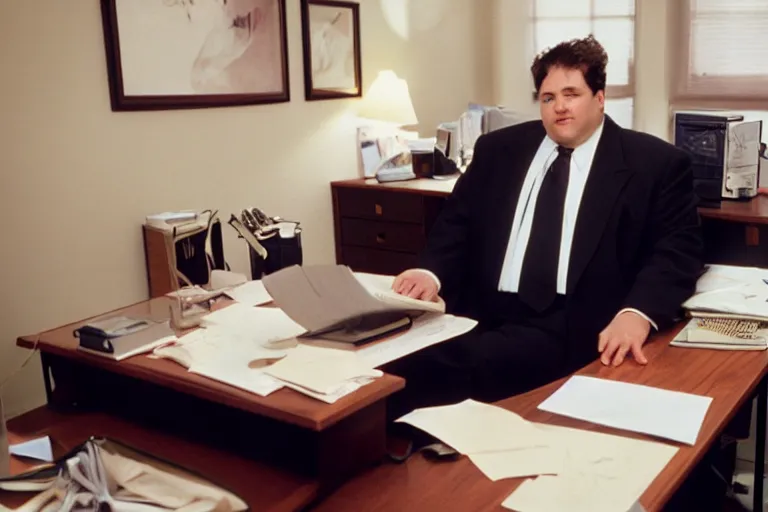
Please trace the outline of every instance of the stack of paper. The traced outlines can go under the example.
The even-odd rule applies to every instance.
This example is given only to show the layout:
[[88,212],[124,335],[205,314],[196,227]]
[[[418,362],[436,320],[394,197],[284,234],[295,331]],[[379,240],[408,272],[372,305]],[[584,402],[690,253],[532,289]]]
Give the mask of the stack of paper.
[[764,350],[768,348],[768,270],[758,268],[717,265],[709,265],[705,273],[697,282],[696,293],[682,305],[693,319],[681,330],[671,343],[673,346],[727,350]]
[[[498,407],[469,400],[457,404],[416,410],[399,419],[429,433],[468,457],[485,476],[494,481],[507,478],[536,477],[525,482],[504,501],[503,507],[521,512],[570,510],[583,511],[628,511],[679,449],[675,446],[576,429],[532,423],[511,412]],[[598,396],[593,402],[611,407]]]
[[286,357],[266,368],[265,373],[291,388],[328,403],[332,403],[362,386],[383,375],[383,373],[365,364],[354,352],[300,345],[288,353]]

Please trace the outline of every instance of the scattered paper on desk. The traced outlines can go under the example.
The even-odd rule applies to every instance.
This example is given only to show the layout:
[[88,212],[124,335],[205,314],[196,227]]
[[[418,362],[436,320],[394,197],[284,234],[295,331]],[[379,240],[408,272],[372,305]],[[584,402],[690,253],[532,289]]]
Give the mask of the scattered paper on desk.
[[477,321],[468,318],[455,316],[447,314],[427,313],[415,319],[412,328],[399,335],[360,348],[356,352],[361,359],[373,367],[377,367],[398,359],[422,349],[445,341],[470,331],[477,325]]
[[764,279],[768,279],[768,270],[756,267],[748,267],[710,264],[706,266],[706,272],[697,280],[696,287],[696,294],[722,290],[752,283],[760,283]]
[[562,466],[557,475],[546,475],[524,482],[501,504],[506,508],[520,512],[552,512],[564,510],[579,512],[608,512],[633,510],[642,495],[678,451],[677,447],[657,442],[636,439],[590,431],[547,425],[538,425],[551,435],[552,446],[564,450]]
[[51,442],[48,436],[43,437],[20,443],[11,445],[9,447],[9,452],[13,455],[35,459],[47,462],[53,462],[53,455]]
[[493,481],[510,478],[516,478],[549,474],[557,474],[561,472],[565,455],[564,451],[554,446],[542,446],[536,447],[502,451],[470,454],[469,458],[487,478]]
[[360,360],[354,352],[300,345],[288,353],[286,357],[268,367],[264,372],[278,379],[287,382],[316,393],[331,394],[346,382],[359,378],[373,378],[382,376],[382,372],[373,369]]
[[479,453],[521,449],[548,445],[548,441],[544,432],[533,424],[525,420],[516,414],[499,407],[468,399],[457,404],[417,409],[395,421],[410,424],[430,434],[459,452],[466,455]]
[[469,455],[470,460],[491,480],[548,474],[581,473],[599,475],[621,479],[636,500],[678,451],[678,447],[659,442],[635,439],[592,431],[533,423],[546,434],[547,446]]
[[307,331],[294,321],[279,308],[263,307],[251,307],[239,303],[235,303],[207,315],[202,320],[201,325],[206,328],[216,327],[250,336],[263,345],[297,337]]
[[730,287],[694,295],[683,303],[684,308],[691,311],[698,311],[723,313],[768,319],[768,284],[762,281]]
[[696,442],[703,420],[712,401],[710,397],[665,390],[647,386],[583,376],[573,376],[547,399],[537,407],[542,410],[615,428],[648,434],[692,445]]
[[583,474],[552,476],[546,475],[524,481],[502,504],[504,508],[520,512],[627,512],[634,506],[635,500],[628,499],[620,484],[612,479]]
[[[335,387],[328,393],[318,393],[292,383],[279,381],[275,378],[275,382],[281,383],[285,387],[292,389],[312,398],[331,404],[335,403],[340,399],[356,391],[365,385],[370,383],[376,379],[369,377],[360,377],[345,382]],[[381,374],[376,377],[383,375]]]
[[284,387],[283,383],[265,373],[263,368],[250,368],[248,361],[231,355],[225,355],[210,360],[197,363],[188,370],[192,373],[207,377],[213,380],[265,397]]
[[271,302],[272,298],[266,290],[263,284],[260,280],[254,280],[245,283],[226,291],[225,294],[237,302],[247,306],[260,306]]

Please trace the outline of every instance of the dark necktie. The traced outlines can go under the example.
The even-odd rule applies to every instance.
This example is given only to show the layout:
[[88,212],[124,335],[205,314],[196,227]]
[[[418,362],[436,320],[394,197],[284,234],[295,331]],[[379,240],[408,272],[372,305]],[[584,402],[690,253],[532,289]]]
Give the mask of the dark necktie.
[[536,202],[536,206],[530,234],[522,266],[518,292],[518,298],[540,313],[553,303],[557,292],[557,279],[566,192],[568,184],[572,149],[558,146],[558,155],[544,176]]

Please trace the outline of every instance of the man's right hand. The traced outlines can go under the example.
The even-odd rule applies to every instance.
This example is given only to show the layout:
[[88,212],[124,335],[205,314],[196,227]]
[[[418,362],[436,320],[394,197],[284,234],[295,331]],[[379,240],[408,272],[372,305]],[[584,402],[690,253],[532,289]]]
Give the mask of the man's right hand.
[[409,269],[397,276],[394,281],[393,285],[393,289],[396,293],[417,299],[428,301],[438,301],[438,285],[432,277],[428,273],[415,269]]

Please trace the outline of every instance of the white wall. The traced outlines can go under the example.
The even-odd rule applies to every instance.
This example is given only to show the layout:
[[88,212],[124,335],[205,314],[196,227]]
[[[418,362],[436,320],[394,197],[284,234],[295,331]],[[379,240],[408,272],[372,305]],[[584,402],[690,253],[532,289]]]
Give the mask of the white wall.
[[[0,382],[27,356],[27,351],[15,348],[16,337],[57,326],[147,298],[147,291],[140,225],[148,213],[185,208],[215,208],[225,219],[245,206],[258,205],[270,213],[302,221],[307,263],[334,261],[330,181],[357,176],[353,109],[356,100],[304,102],[299,0],[287,0],[288,38],[292,102],[284,104],[183,111],[116,113],[110,111],[99,2],[95,0],[0,1],[0,30],[4,51],[0,53],[0,109],[3,119],[0,146],[2,240],[0,254],[0,278],[5,290],[0,321]],[[364,0],[360,3],[364,83],[367,87],[379,69],[390,68],[408,80],[422,132],[432,134],[438,121],[455,119],[469,100],[490,100],[489,62],[490,34],[482,28],[490,13],[476,0]],[[8,416],[40,405],[44,399],[39,364],[35,360],[3,389]],[[225,255],[235,271],[248,272],[245,246],[225,224]]]

